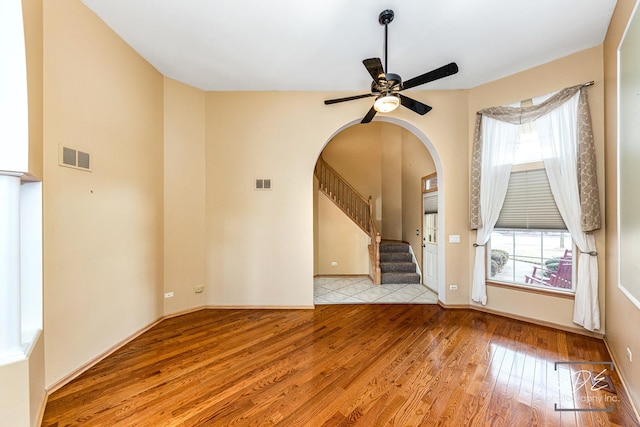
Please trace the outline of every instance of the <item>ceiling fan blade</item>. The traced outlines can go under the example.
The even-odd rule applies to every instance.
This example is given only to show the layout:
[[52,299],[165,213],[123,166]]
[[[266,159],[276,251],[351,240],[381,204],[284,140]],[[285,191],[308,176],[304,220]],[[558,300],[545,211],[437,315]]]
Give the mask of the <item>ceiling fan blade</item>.
[[380,58],[371,58],[363,60],[363,63],[372,77],[373,81],[377,83],[380,78],[380,74],[384,79],[384,70]]
[[368,113],[365,116],[362,120],[361,123],[364,124],[371,122],[371,121],[377,112],[373,106],[372,106]]
[[359,99],[367,97],[375,96],[377,94],[369,93],[368,94],[364,94],[353,96],[342,98],[332,99],[323,101],[326,106],[327,105],[343,102],[348,101]]
[[404,82],[403,89],[408,89],[433,81],[458,73],[458,67],[456,63],[453,62],[451,63],[421,75],[413,78]]
[[398,94],[402,105],[407,108],[408,108],[421,115],[425,114],[432,110],[432,107],[429,106],[413,99],[405,96],[401,94]]

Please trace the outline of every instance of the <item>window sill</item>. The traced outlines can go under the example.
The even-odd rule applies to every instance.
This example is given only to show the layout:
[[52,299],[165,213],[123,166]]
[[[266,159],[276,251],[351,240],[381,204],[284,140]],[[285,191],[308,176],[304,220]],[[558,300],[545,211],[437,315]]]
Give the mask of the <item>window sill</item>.
[[502,282],[490,281],[486,281],[486,285],[489,286],[508,289],[526,292],[546,295],[556,297],[570,299],[575,299],[575,291],[567,291],[555,289],[548,289],[537,287],[529,286],[522,284],[515,284]]

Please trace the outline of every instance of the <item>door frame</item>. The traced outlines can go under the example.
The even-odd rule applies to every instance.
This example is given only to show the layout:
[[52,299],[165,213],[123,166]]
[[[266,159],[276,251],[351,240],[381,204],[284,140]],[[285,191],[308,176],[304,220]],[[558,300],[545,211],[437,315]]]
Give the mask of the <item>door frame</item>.
[[[421,177],[421,234],[422,238],[421,247],[422,279],[423,284],[433,291],[439,294],[440,275],[439,270],[440,264],[438,258],[438,271],[436,275],[437,279],[436,289],[435,290],[426,284],[425,277],[426,268],[425,263],[425,259],[426,245],[424,241],[425,237],[425,195],[432,193],[438,193],[438,176],[437,172]],[[438,224],[436,224],[436,231],[437,233],[436,238],[438,249],[436,252],[439,259],[440,255],[440,216],[438,216]]]

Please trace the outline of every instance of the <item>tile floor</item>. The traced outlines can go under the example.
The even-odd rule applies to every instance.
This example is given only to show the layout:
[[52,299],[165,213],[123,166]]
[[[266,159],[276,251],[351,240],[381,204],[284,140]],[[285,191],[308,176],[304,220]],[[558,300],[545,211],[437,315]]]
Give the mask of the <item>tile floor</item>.
[[422,285],[416,284],[396,284],[374,285],[368,276],[319,276],[314,279],[314,301],[316,305],[327,304],[395,303],[432,304],[437,304],[437,294]]

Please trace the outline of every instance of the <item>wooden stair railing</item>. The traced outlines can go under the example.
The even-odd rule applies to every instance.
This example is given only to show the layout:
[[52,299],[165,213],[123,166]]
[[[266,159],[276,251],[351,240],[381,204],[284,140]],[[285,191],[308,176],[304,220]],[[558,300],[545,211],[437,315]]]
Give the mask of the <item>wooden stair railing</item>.
[[367,199],[363,196],[330,166],[326,162],[321,156],[318,160],[314,172],[319,182],[319,188],[354,222],[366,233],[370,236],[369,253],[372,273],[371,273],[373,284],[381,284],[380,257],[379,245],[381,238],[374,221],[373,206],[373,201],[371,197]]
[[380,247],[381,237],[379,232],[378,232],[375,224],[373,210],[373,200],[371,196],[369,196],[368,201],[369,208],[370,228],[369,232],[370,236],[369,252],[372,271],[372,280],[375,285],[381,285],[380,251]]

